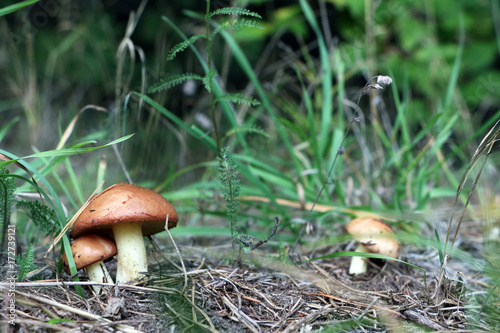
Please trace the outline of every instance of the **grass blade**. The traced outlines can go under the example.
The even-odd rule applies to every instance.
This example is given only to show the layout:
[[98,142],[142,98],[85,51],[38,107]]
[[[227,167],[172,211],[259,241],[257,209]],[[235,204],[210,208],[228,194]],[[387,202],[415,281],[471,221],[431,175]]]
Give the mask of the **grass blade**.
[[149,97],[145,95],[135,92],[136,95],[144,100],[156,110],[173,122],[178,126],[183,129],[195,138],[199,139],[206,147],[213,151],[217,154],[217,149],[215,141],[211,138],[206,135],[200,136],[199,133],[182,121],[181,119],[165,108]]
[[300,5],[305,16],[315,34],[318,41],[319,53],[320,53],[322,94],[323,100],[321,114],[320,139],[320,150],[321,154],[324,154],[329,140],[329,135],[331,127],[333,106],[332,103],[332,74],[330,66],[330,61],[328,51],[324,39],[313,12],[310,6],[306,0],[300,0]]
[[443,263],[444,256],[443,255],[442,245],[440,239],[437,229],[435,229],[435,235],[437,243],[438,252],[440,261],[440,263]]
[[39,1],[40,0],[27,0],[19,3],[8,6],[0,9],[0,16],[3,16],[16,11],[33,4]]

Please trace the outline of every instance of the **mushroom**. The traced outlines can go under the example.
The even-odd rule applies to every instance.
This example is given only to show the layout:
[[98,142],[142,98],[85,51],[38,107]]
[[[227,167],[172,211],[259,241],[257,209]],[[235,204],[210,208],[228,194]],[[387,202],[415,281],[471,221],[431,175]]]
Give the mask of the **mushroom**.
[[103,191],[94,198],[80,215],[75,223],[70,235],[75,238],[87,233],[107,233],[113,235],[118,250],[116,282],[121,283],[126,283],[141,278],[141,272],[147,272],[147,258],[143,237],[157,233],[165,230],[165,222],[168,214],[168,229],[177,226],[178,216],[172,205],[161,195],[151,190],[139,186],[126,183],[120,183],[111,186]]
[[[113,240],[107,237],[95,234],[86,234],[76,239],[71,246],[71,249],[77,270],[86,268],[88,277],[90,281],[114,283],[106,268],[103,261],[113,256],[117,253],[117,249]],[[62,259],[64,270],[69,274],[71,274],[66,254],[63,254]],[[98,295],[102,289],[98,286],[92,286]]]
[[[351,220],[346,226],[347,232],[353,236],[359,243],[358,247],[356,248],[355,252],[376,253],[396,258],[399,256],[399,245],[391,228],[386,224],[377,219],[370,217],[362,217]],[[367,264],[368,258],[356,256],[352,256],[349,273],[355,275],[365,273],[367,269]]]

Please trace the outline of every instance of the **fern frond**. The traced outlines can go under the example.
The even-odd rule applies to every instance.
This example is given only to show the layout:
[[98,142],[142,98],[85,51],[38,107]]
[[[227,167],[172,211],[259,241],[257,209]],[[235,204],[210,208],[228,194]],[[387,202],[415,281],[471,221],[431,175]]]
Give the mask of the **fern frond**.
[[258,14],[249,10],[244,8],[234,7],[224,7],[226,8],[221,8],[214,11],[209,14],[209,18],[210,18],[216,15],[243,15],[256,17],[261,19],[262,17]]
[[256,106],[261,105],[259,101],[248,96],[245,96],[241,94],[237,93],[233,94],[226,94],[219,96],[216,100],[216,102],[223,100],[229,101],[233,103],[244,104],[251,106]]
[[147,92],[150,93],[156,93],[156,92],[169,89],[177,85],[181,84],[190,79],[203,81],[205,79],[199,75],[191,73],[184,73],[186,74],[171,75],[161,80],[148,88]]
[[33,223],[39,227],[45,234],[46,236],[60,234],[61,228],[60,224],[57,221],[56,213],[53,209],[46,206],[37,201],[22,200],[17,203],[17,207],[20,208],[25,209],[27,213],[33,221]]
[[239,207],[239,199],[238,199],[240,191],[239,180],[237,177],[237,167],[232,158],[228,153],[229,147],[221,148],[220,158],[218,158],[219,162],[219,168],[218,168],[220,180],[224,188],[224,197],[226,201],[227,213],[230,222],[231,234],[234,240],[238,240],[239,235],[236,229],[237,214]]
[[244,28],[252,28],[263,29],[263,26],[259,23],[253,20],[241,19],[237,19],[232,21],[227,21],[221,24],[214,30],[210,36],[210,42],[212,42],[216,35],[220,33],[222,31],[232,30],[236,30]]
[[206,89],[210,94],[211,92],[212,83],[212,79],[216,76],[217,72],[213,69],[211,69],[206,75],[203,79],[203,83]]
[[197,40],[200,38],[206,38],[206,36],[202,34],[198,34],[193,36],[187,40],[177,44],[170,50],[168,55],[167,60],[171,61],[175,58],[176,54],[183,51]]
[[277,215],[275,218],[276,220],[273,230],[267,238],[254,243],[255,238],[253,236],[239,233],[236,228],[237,214],[239,206],[239,199],[238,199],[240,191],[239,180],[237,177],[237,165],[228,153],[229,147],[221,148],[218,169],[221,182],[224,187],[224,197],[226,201],[227,213],[229,218],[232,238],[233,238],[233,244],[237,243],[242,250],[247,253],[268,242],[276,234],[280,221]]
[[24,256],[16,255],[16,262],[19,266],[18,277],[18,281],[22,281],[23,278],[30,272],[39,268],[34,264],[34,255],[35,251],[33,245],[33,243],[30,243],[26,251],[26,255]]
[[9,171],[5,167],[1,167],[0,170],[0,226],[4,223],[8,223],[10,212],[11,203],[14,197],[14,193],[16,189],[16,184],[12,176],[9,176]]
[[12,177],[13,176],[9,176],[9,171],[5,167],[1,167],[0,170],[0,225],[1,235],[2,239],[0,247],[0,251],[4,251],[5,239],[5,235],[10,218],[10,213],[12,202],[14,198],[14,193],[16,190],[16,183]]
[[265,132],[262,128],[255,126],[249,125],[251,126],[245,125],[243,125],[232,129],[226,133],[226,137],[227,137],[238,132],[244,132],[248,133],[259,134],[267,138],[269,138],[269,134]]

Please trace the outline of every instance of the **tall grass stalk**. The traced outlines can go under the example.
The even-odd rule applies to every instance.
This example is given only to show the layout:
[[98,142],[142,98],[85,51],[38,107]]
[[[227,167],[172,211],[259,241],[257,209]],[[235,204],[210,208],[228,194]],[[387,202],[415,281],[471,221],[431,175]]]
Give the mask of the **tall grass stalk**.
[[[256,21],[238,18],[231,20],[227,20],[219,24],[214,21],[212,17],[219,16],[246,16],[261,19],[260,15],[247,9],[235,7],[228,7],[220,8],[214,11],[210,11],[210,1],[206,1],[206,8],[205,15],[201,17],[198,13],[188,12],[192,17],[203,19],[205,24],[205,29],[204,34],[198,34],[188,38],[166,17],[161,18],[174,28],[184,40],[173,47],[169,52],[167,60],[172,61],[178,53],[182,52],[189,47],[195,54],[198,58],[205,72],[204,76],[191,73],[177,74],[170,75],[149,87],[148,92],[153,93],[168,89],[183,83],[189,79],[194,80],[202,81],[205,89],[209,94],[210,102],[210,106],[209,111],[212,122],[214,139],[216,147],[215,152],[219,154],[221,147],[221,136],[218,121],[217,110],[216,105],[222,105],[225,114],[231,125],[235,127],[239,126],[233,113],[232,108],[232,103],[238,103],[256,106],[261,103],[249,97],[245,97],[240,94],[230,93],[223,92],[217,82],[218,76],[218,71],[213,65],[212,50],[214,38],[219,35],[228,36],[227,31],[245,28],[263,28]],[[205,40],[205,53],[208,55],[206,60],[194,46],[194,43],[199,40]],[[241,133],[236,132],[239,142],[243,145],[244,149],[248,149],[246,142]]]
[[[324,182],[318,193],[303,225],[300,231],[294,246],[292,252],[294,252],[299,244],[304,233],[306,229],[309,225],[311,216],[318,201],[327,185],[332,185],[336,182],[331,178],[332,176],[336,161],[345,152],[344,143],[354,123],[359,123],[360,121],[358,110],[361,97],[373,90],[383,89],[383,87],[392,83],[391,77],[378,75],[369,79],[365,85],[361,90],[355,107],[353,117],[349,123],[339,147],[333,161],[325,181]],[[371,85],[370,82],[375,79],[377,79],[377,83]]]
[[[470,202],[474,194],[487,161],[491,153],[492,153],[500,148],[497,143],[500,136],[500,120],[498,120],[481,141],[474,154],[461,179],[457,190],[453,207],[448,223],[448,227],[444,246],[443,255],[438,283],[433,298],[437,296],[441,284],[446,277],[446,268],[452,254],[453,248]],[[473,180],[466,199],[464,206],[459,215],[458,221],[454,224],[454,217],[458,207],[459,198],[472,171],[477,167],[477,173]],[[436,299],[437,304],[440,300]]]

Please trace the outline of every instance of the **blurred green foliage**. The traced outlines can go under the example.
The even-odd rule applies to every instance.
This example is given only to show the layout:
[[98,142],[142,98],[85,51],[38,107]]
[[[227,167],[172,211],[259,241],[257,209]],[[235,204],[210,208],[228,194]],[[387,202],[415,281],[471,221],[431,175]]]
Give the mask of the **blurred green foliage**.
[[[31,152],[29,148],[34,143],[39,150],[53,148],[61,133],[78,110],[84,105],[93,104],[108,108],[108,115],[97,113],[82,116],[75,128],[74,138],[96,137],[100,140],[133,132],[138,134],[120,149],[134,180],[163,182],[162,190],[196,181],[207,176],[203,168],[195,169],[165,183],[170,173],[211,158],[184,130],[172,125],[159,113],[135,98],[125,98],[128,93],[146,88],[163,77],[187,72],[202,73],[202,69],[192,52],[183,52],[170,62],[165,61],[168,50],[183,39],[160,18],[163,14],[188,36],[204,30],[203,22],[193,19],[192,13],[202,13],[196,0],[177,3],[147,2],[128,40],[126,32],[131,11],[137,13],[141,2],[109,3],[63,3],[51,8],[45,0],[29,8],[1,17],[0,25],[8,38],[0,40],[0,82],[7,88],[0,92],[0,109],[5,119],[25,115],[6,135],[2,142],[20,154]],[[366,114],[366,137],[376,134],[391,150],[400,136],[406,135],[405,144],[416,137],[409,132],[391,131],[389,124],[400,121],[404,112],[407,130],[416,133],[426,126],[427,120],[440,113],[447,100],[447,89],[453,90],[453,104],[447,105],[469,122],[455,122],[453,134],[456,143],[444,137],[443,154],[460,154],[459,145],[495,112],[499,101],[498,86],[500,82],[498,47],[493,17],[500,11],[494,2],[445,1],[386,1],[376,2],[332,0],[310,4],[327,47],[329,63],[333,73],[332,84],[335,108],[332,115],[332,142],[319,142],[323,150],[302,166],[306,168],[316,167],[322,174],[328,165],[342,130],[346,99],[355,100],[359,89],[372,74],[387,74],[393,77],[401,105],[396,109],[393,99],[385,96],[386,106],[382,115]],[[319,37],[304,16],[301,6],[294,2],[250,1],[249,9],[261,14],[263,29],[249,29],[234,31],[233,36],[253,68],[273,107],[279,110],[276,118],[265,116],[265,105],[259,108],[239,107],[235,111],[245,126],[267,130],[267,136],[248,133],[245,139],[256,159],[263,159],[263,146],[278,152],[268,160],[291,179],[302,171],[286,163],[295,152],[277,149],[283,140],[271,123],[279,119],[288,131],[292,144],[299,144],[316,129],[310,121],[319,122],[324,103],[321,79],[321,65],[317,41]],[[209,97],[199,82],[186,82],[180,86],[153,96],[154,100],[186,123],[210,134],[212,130],[207,112]],[[256,94],[253,85],[234,56],[232,49],[221,39],[214,42],[213,58],[226,90]],[[219,118],[222,133],[228,133],[224,144],[234,143],[238,132],[222,114]],[[382,173],[389,174],[403,165],[376,162],[373,167],[364,166],[364,174],[378,167]],[[303,177],[300,181],[313,193],[318,183],[313,177]],[[438,118],[436,131],[449,123],[453,112]],[[367,151],[350,151],[352,161],[360,160]],[[342,204],[346,203],[344,191],[337,186],[335,190]],[[112,168],[119,168],[112,153],[107,152]],[[425,142],[416,142],[411,149],[425,149]],[[385,186],[392,185],[387,175],[379,179]],[[124,180],[120,174],[111,174],[110,181]],[[459,157],[457,166],[465,164],[467,153]],[[370,204],[381,199],[362,199],[359,203]],[[213,3],[213,10],[229,5],[225,3]],[[83,170],[91,177],[93,170],[82,164]],[[305,106],[303,88],[311,97]],[[359,140],[359,136],[349,138],[348,146]],[[307,148],[304,152],[307,160],[314,151]],[[364,99],[361,106],[366,110],[369,100]],[[123,68],[118,68],[117,61],[123,61]],[[454,73],[458,75],[456,83],[452,80]],[[421,161],[422,165],[431,161],[427,158]],[[384,131],[387,139],[380,136]]]
[[[5,119],[24,116],[5,136],[2,143],[20,155],[31,152],[29,147],[34,144],[41,150],[54,147],[61,133],[78,110],[84,105],[93,104],[108,108],[108,115],[97,113],[82,116],[75,128],[74,138],[105,138],[135,132],[135,138],[120,148],[133,179],[155,183],[163,182],[162,190],[207,178],[204,168],[195,169],[165,183],[172,172],[212,158],[184,130],[172,125],[159,113],[136,98],[125,97],[132,91],[140,91],[165,76],[188,72],[203,73],[202,69],[192,52],[183,52],[170,62],[165,61],[168,50],[183,39],[160,18],[165,14],[185,34],[191,36],[204,30],[203,22],[192,18],[194,12],[202,13],[196,0],[177,3],[148,2],[143,12],[138,13],[140,1],[120,3],[63,3],[51,8],[46,0],[28,8],[2,17],[0,24],[7,37],[0,41],[1,85],[7,88],[0,92],[0,109]],[[455,112],[468,121],[456,122],[453,133],[443,137],[442,155],[457,154],[456,166],[464,165],[468,155],[461,153],[460,143],[473,136],[475,130],[494,114],[499,101],[498,87],[500,83],[499,56],[494,20],[499,10],[495,2],[443,1],[386,1],[376,2],[331,0],[309,4],[327,46],[329,66],[333,71],[332,90],[334,101],[331,130],[322,134],[334,135],[331,142],[321,140],[319,154],[313,153],[314,145],[304,149],[303,169],[314,167],[322,173],[327,168],[342,129],[347,100],[355,100],[359,89],[367,78],[375,74],[393,75],[400,105],[397,109],[393,98],[383,97],[387,104],[380,115],[366,114],[366,137],[373,135],[383,140],[386,149],[411,142],[428,121],[448,107],[454,111],[442,115],[436,122],[437,131],[451,121]],[[319,60],[318,35],[304,16],[301,6],[294,2],[250,1],[249,9],[261,14],[264,29],[249,29],[234,31],[233,36],[254,70],[278,118],[265,114],[266,105],[258,108],[239,106],[234,111],[245,126],[267,130],[267,137],[249,133],[244,137],[255,158],[263,160],[264,146],[277,152],[269,161],[290,178],[298,177],[297,152],[276,149],[283,141],[273,124],[278,119],[287,129],[292,144],[299,144],[317,129],[310,121],[321,123],[324,116],[324,95],[321,70],[325,60]],[[180,86],[153,96],[154,100],[186,123],[208,133],[212,131],[207,112],[209,97],[199,82],[186,82]],[[227,44],[222,39],[214,41],[213,58],[226,90],[256,94],[254,86]],[[380,156],[373,166],[363,166],[364,178],[377,167],[384,176],[379,179],[385,187],[393,185],[387,175],[404,165],[383,162]],[[219,115],[221,133],[227,133],[224,144],[236,143],[237,132],[227,117]],[[318,183],[313,177],[303,177],[299,182],[313,193]],[[350,152],[351,161],[357,161],[376,146]],[[390,124],[401,121],[404,112],[407,131],[391,130]],[[131,11],[139,14],[128,38],[127,29]],[[384,200],[372,196],[357,203],[381,205]],[[406,174],[432,160],[426,157],[417,166],[408,162]],[[412,144],[414,157],[426,146],[423,141]],[[340,203],[346,204],[343,188],[335,187]],[[107,152],[112,168],[119,168],[112,153]],[[108,179],[115,181],[124,180],[122,175],[114,173]],[[83,170],[91,177],[94,168],[82,165]],[[347,139],[350,146],[359,140],[358,136]],[[306,106],[302,89],[306,89],[309,99]],[[361,107],[367,109],[369,100],[364,98]],[[228,4],[213,3],[214,10]],[[396,142],[405,135],[405,142]],[[370,188],[376,185],[372,178]],[[350,177],[349,171],[341,176]],[[117,67],[120,60],[124,68]]]

